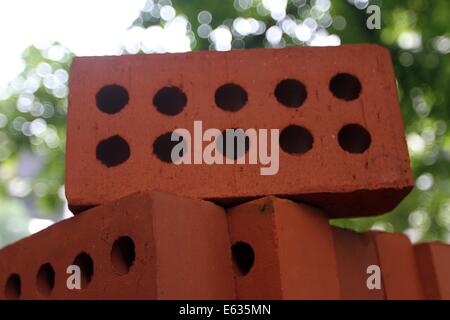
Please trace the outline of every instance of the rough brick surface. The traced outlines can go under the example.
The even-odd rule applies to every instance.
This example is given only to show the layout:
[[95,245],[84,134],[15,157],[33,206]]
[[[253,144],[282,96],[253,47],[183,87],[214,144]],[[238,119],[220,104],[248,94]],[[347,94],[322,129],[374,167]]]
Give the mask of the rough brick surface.
[[[70,205],[75,211],[114,200],[132,192],[156,188],[177,194],[213,200],[228,205],[267,195],[277,195],[309,202],[324,209],[330,216],[347,216],[381,214],[395,207],[410,190],[412,181],[392,67],[388,51],[374,45],[352,45],[338,47],[316,48],[259,49],[227,52],[197,52],[178,54],[75,58],[71,69],[68,124],[66,190]],[[260,176],[260,165],[179,165],[163,162],[154,154],[153,144],[160,135],[178,128],[185,128],[193,132],[193,120],[203,120],[203,130],[210,128],[224,129],[228,128],[283,129],[290,125],[296,125],[306,128],[313,138],[311,149],[303,154],[290,154],[281,149],[279,173],[271,176]],[[227,83],[239,84],[247,93],[247,103],[236,112],[220,109],[215,102],[216,89]],[[170,115],[159,112],[152,101],[162,87],[177,87],[185,94],[186,104],[178,114]],[[287,79],[296,79],[304,85],[306,96],[300,107],[287,107],[281,102],[293,106],[299,98],[288,96],[300,92],[289,87],[275,94],[278,84]],[[117,144],[107,162],[109,167],[97,159],[96,151],[100,141],[119,135],[126,143],[116,137]],[[105,85],[120,85],[129,93],[127,98],[122,93],[100,92],[106,102],[113,105],[107,114],[97,107],[97,95]],[[363,153],[350,153],[340,146],[340,131],[348,124],[356,124],[364,128],[370,136],[353,131],[349,127],[343,142],[348,149]],[[330,84],[335,75],[343,73],[354,75],[360,81],[360,87],[345,77],[335,85],[337,93],[331,91]],[[182,106],[184,97],[177,97],[170,107]],[[357,144],[370,141],[366,150],[362,152]],[[179,92],[175,90],[159,95],[161,99]],[[296,147],[295,138],[288,137],[286,141]],[[357,90],[359,95],[352,97],[352,91]],[[233,94],[223,96],[232,100]]]
[[382,300],[385,298],[383,285],[378,289],[369,290],[367,284],[367,280],[370,275],[367,272],[368,267],[372,265],[380,265],[378,258],[377,249],[373,238],[367,234],[359,233],[353,231],[337,228],[333,228],[334,243],[337,260],[337,268],[340,282],[341,298],[347,300]]
[[437,243],[430,243],[428,244],[421,244],[415,246],[416,259],[424,290],[427,299],[441,299],[450,300],[450,246],[448,245]]
[[379,232],[371,232],[370,235],[374,240],[377,248],[377,252],[382,275],[383,285],[385,293],[386,299],[391,300],[410,300],[423,299],[424,296],[414,253],[414,249],[408,238],[403,234]]
[[[226,216],[223,209],[205,201],[186,199],[158,192],[135,194],[99,207],[59,223],[41,232],[7,247],[0,251],[0,299],[8,298],[17,298],[17,279],[7,280],[13,274],[20,275],[20,299],[27,299],[169,299],[233,299],[235,295],[231,258]],[[82,290],[68,290],[66,286],[66,270],[80,252],[88,253],[93,262],[93,274],[89,286],[82,286]],[[40,265],[50,263],[55,274],[53,291],[48,290],[52,272],[45,268],[42,277],[37,276]],[[116,240],[128,236],[134,243],[134,249],[122,241],[115,247]]]
[[339,299],[339,286],[336,267],[336,261],[331,230],[326,217],[319,211],[309,206],[298,204],[288,200],[271,197],[267,197],[237,206],[228,210],[230,236],[234,249],[236,244],[248,244],[253,250],[254,260],[251,264],[250,252],[243,250],[233,250],[233,256],[236,273],[236,290],[238,299]]

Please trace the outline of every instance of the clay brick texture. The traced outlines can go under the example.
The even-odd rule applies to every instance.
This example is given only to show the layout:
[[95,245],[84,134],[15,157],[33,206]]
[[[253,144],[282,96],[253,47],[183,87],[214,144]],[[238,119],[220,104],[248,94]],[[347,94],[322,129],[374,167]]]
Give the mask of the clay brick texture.
[[[381,232],[359,233],[330,226],[324,212],[310,206],[271,196],[251,201],[225,210],[210,202],[177,196],[157,191],[134,194],[87,211],[67,220],[58,223],[32,236],[0,250],[0,299],[242,299],[317,299],[372,300],[450,299],[449,275],[450,257],[450,246],[436,243],[413,246],[405,235]],[[69,290],[66,284],[69,277],[67,269],[72,264],[82,268],[81,290]],[[373,265],[380,266],[381,290],[367,288],[367,268]]]
[[337,267],[340,283],[341,299],[350,300],[381,300],[385,299],[384,287],[382,283],[380,290],[376,289],[369,290],[367,284],[367,280],[369,276],[367,272],[368,266],[380,266],[380,262],[378,258],[377,248],[374,239],[365,233],[359,233],[349,230],[338,228],[332,228],[333,232],[334,244],[337,261]]
[[[265,195],[276,195],[313,204],[321,208],[330,216],[336,217],[381,214],[395,207],[411,189],[412,179],[404,136],[393,71],[388,51],[375,45],[351,45],[322,48],[259,49],[225,52],[198,52],[175,54],[75,58],[71,69],[67,141],[66,192],[71,208],[76,211],[115,200],[132,192],[150,190],[156,188],[176,194],[211,200],[229,207]],[[202,121],[203,131],[209,128],[280,129],[279,171],[276,175],[260,176],[260,164],[208,165],[204,164],[176,165],[170,161],[170,133],[177,128],[187,128],[193,137],[193,121]]]
[[381,232],[371,232],[369,234],[374,240],[376,246],[379,263],[382,273],[382,278],[386,299],[391,300],[419,300],[424,299],[424,294],[417,266],[414,252],[414,248],[407,236],[402,234]]
[[[378,300],[382,299],[395,300],[450,299],[450,280],[448,271],[450,266],[450,246],[439,243],[432,243],[413,245],[405,235],[395,233],[379,232],[358,233],[353,231],[337,228],[333,228],[334,243],[336,252],[338,273],[340,281],[341,298],[353,300]],[[365,282],[371,273],[367,273],[367,267],[371,265],[380,266],[381,276],[381,290],[369,290]]]
[[[235,292],[226,216],[223,209],[205,201],[186,199],[158,192],[133,194],[127,197],[90,210],[73,218],[58,223],[41,232],[7,247],[0,251],[0,299],[207,299],[235,299]],[[74,264],[81,267],[82,277],[82,290],[69,290],[66,285],[68,266]]]
[[415,247],[416,259],[423,285],[426,299],[441,299],[450,300],[450,246],[448,245],[437,243],[430,243],[426,244],[420,244]]
[[306,205],[298,204],[288,200],[271,197],[266,197],[237,206],[228,211],[229,226],[236,277],[236,290],[238,299],[339,299],[340,295],[335,253],[332,234],[327,218],[318,210]]

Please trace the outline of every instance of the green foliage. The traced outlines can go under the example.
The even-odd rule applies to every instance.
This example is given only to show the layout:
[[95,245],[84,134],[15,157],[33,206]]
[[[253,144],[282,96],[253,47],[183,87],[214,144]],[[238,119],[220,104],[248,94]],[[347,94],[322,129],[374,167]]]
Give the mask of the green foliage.
[[[330,34],[337,34],[343,43],[379,43],[390,50],[398,83],[399,96],[414,174],[418,179],[418,187],[394,211],[381,217],[337,220],[331,223],[361,231],[376,228],[400,232],[407,230],[414,232],[416,238],[422,240],[449,240],[450,220],[450,181],[449,177],[450,145],[450,135],[447,129],[450,116],[447,106],[450,102],[450,60],[448,56],[450,49],[450,24],[448,20],[450,2],[446,0],[424,0],[370,1],[381,7],[382,30],[370,30],[365,26],[368,15],[365,9],[359,9],[348,1],[340,0],[332,1],[331,9],[317,10],[318,1],[288,0],[286,12],[289,19],[297,23],[312,17],[318,22],[318,29]],[[37,215],[50,215],[61,210],[64,201],[60,197],[64,180],[65,121],[67,106],[67,85],[65,78],[69,69],[72,54],[57,44],[47,48],[28,47],[23,56],[26,67],[19,77],[0,94],[0,209],[0,230],[5,244],[25,234],[23,228],[13,236],[4,227],[14,221],[23,221],[24,208],[19,204],[25,199],[37,199],[40,211]],[[225,24],[233,33],[232,48],[244,48],[297,45],[308,45],[306,41],[301,41],[291,32],[284,32],[278,45],[268,42],[265,32],[243,35],[233,30],[233,20],[239,17],[252,18],[268,29],[273,26],[282,27],[282,22],[273,18],[261,0],[241,0],[177,1],[159,0],[160,5],[173,5],[178,15],[184,15],[190,23],[192,50],[214,49],[210,39],[198,35],[200,24],[198,16],[201,11],[208,11],[213,19],[202,27],[213,29]],[[146,28],[152,25],[166,25],[157,12],[161,6],[149,1],[153,10],[143,10],[132,25]],[[25,178],[20,171],[20,163],[25,155],[30,153],[39,158],[43,165],[34,176]],[[333,24],[327,17],[333,17]]]
[[[43,218],[53,217],[62,210],[63,202],[60,195],[64,181],[64,167],[65,133],[67,106],[67,77],[72,54],[57,44],[42,50],[32,47],[25,50],[23,54],[25,68],[15,81],[7,87],[0,102],[0,116],[3,120],[0,127],[0,207],[2,216],[0,220],[0,227],[3,245],[28,234],[27,223],[31,216]],[[54,55],[55,50],[61,54]]]

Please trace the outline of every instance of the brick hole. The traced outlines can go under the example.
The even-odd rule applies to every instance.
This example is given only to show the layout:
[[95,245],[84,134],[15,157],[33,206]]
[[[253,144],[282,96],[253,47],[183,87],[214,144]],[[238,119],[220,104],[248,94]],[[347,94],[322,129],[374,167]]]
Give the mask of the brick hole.
[[21,279],[19,275],[17,274],[11,274],[8,278],[5,287],[5,295],[7,299],[12,300],[16,300],[20,298],[21,292]]
[[285,79],[279,83],[276,87],[275,92],[275,96],[280,103],[287,107],[291,108],[295,108],[299,107],[303,104],[307,97],[307,93],[306,88],[303,83],[297,80],[293,79]]
[[[234,153],[227,152],[227,147],[226,130],[222,131],[222,134],[217,137],[216,142],[217,150],[223,155],[230,159],[236,160],[242,156],[247,153],[250,147],[250,139],[245,133],[243,129],[238,129],[234,128],[231,130],[236,130],[233,138],[234,140],[233,145],[234,143]],[[238,149],[238,142],[244,140],[244,152]]]
[[255,254],[253,249],[250,244],[242,241],[239,241],[233,244],[231,248],[233,260],[234,263],[241,274],[242,275],[247,275],[253,267],[255,258]]
[[117,166],[123,163],[129,159],[130,155],[130,147],[125,139],[118,135],[115,135],[110,137],[99,142],[96,148],[96,157],[101,163],[107,167],[112,167]]
[[81,252],[81,253],[77,255],[73,262],[73,264],[78,266],[80,268],[81,274],[81,288],[83,289],[87,288],[92,279],[92,277],[94,273],[94,263],[90,255],[85,252]]
[[300,126],[294,125],[290,125],[281,131],[279,140],[282,150],[290,154],[304,154],[312,148],[314,141],[313,137],[309,131],[305,128]]
[[239,110],[247,103],[248,97],[247,92],[239,85],[233,83],[229,83],[223,85],[216,90],[215,95],[215,102],[218,107],[226,111],[235,112]]
[[135,260],[136,255],[135,250],[135,246],[134,242],[130,237],[126,236],[122,236],[116,239],[112,247],[111,254],[111,263],[114,271],[120,275],[127,274],[132,266]]
[[155,95],[153,99],[153,103],[157,110],[161,113],[166,115],[173,116],[181,113],[187,102],[187,98],[184,92],[178,87],[173,86],[171,87],[164,87],[158,91]]
[[39,293],[44,296],[50,296],[54,288],[55,284],[55,272],[51,264],[49,263],[45,263],[40,267],[36,277],[36,286]]
[[112,85],[107,85],[103,87],[97,92],[96,97],[96,104],[99,109],[103,112],[109,114],[114,114],[119,112],[127,105],[129,101],[129,97],[128,92],[125,88],[119,85],[115,84],[110,84]]
[[361,84],[357,77],[353,75],[346,73],[337,73],[331,80],[329,86],[330,91],[338,98],[348,101],[357,99],[360,95],[362,89]]
[[371,143],[371,136],[369,132],[363,127],[357,124],[347,124],[339,131],[338,138],[339,143],[342,149],[350,153],[362,153],[370,147]]
[[[172,132],[167,132],[156,139],[153,144],[153,152],[157,157],[160,160],[167,163],[172,163],[172,155],[171,157],[172,150],[176,145],[180,143],[180,138],[183,139],[183,144],[185,143],[183,138],[179,135],[175,133],[175,137],[179,140],[175,141],[171,141]],[[184,155],[181,149],[179,155],[175,155],[174,161],[178,161]]]

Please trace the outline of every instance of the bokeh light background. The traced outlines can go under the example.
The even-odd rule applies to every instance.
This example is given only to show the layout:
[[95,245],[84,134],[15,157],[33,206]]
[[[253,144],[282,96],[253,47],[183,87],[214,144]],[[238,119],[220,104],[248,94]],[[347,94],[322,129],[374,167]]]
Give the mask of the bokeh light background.
[[[407,233],[413,242],[438,240],[450,243],[450,136],[448,132],[450,92],[450,23],[449,18],[450,0],[400,0],[396,1],[340,0],[178,0],[1,0],[0,8],[0,247],[40,230],[59,220],[70,217],[64,193],[64,159],[68,85],[70,63],[73,56],[165,53],[195,50],[227,50],[260,47],[282,47],[294,45],[323,46],[335,46],[344,43],[377,43],[390,49],[395,69],[408,146],[416,180],[416,188],[396,210],[381,217],[358,219],[334,220],[333,224],[361,231],[373,229]],[[368,30],[366,8],[373,3],[381,8],[382,30]]]

